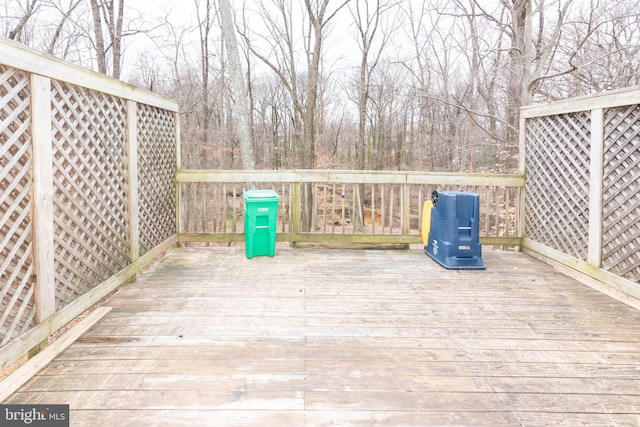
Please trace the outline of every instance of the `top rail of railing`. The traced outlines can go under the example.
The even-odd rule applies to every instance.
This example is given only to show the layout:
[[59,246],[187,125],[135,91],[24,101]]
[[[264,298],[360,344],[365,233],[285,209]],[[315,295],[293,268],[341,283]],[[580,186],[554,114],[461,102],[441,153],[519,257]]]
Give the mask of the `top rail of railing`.
[[239,183],[262,182],[306,182],[384,184],[419,184],[442,185],[524,187],[525,175],[498,174],[458,173],[408,171],[347,170],[319,170],[297,169],[290,170],[179,170],[176,176],[178,183],[197,183],[234,182]]

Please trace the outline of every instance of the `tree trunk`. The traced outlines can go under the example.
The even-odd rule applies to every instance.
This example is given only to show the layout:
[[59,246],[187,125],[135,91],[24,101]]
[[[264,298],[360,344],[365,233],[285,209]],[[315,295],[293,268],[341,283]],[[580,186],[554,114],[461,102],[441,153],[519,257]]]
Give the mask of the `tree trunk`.
[[314,35],[314,42],[312,51],[310,52],[311,58],[308,69],[307,95],[303,117],[304,126],[303,131],[303,137],[306,154],[304,160],[304,167],[312,169],[315,167],[316,159],[316,112],[318,100],[318,90],[319,78],[320,58],[322,50],[322,21],[312,18],[312,22]]
[[[209,62],[209,34],[212,26],[211,11],[213,5],[211,0],[206,0],[206,7],[204,19],[201,18],[199,8],[196,9],[200,42],[201,91],[202,99],[200,109],[202,117],[200,121],[201,145],[198,168],[211,167],[205,163],[210,155],[207,151],[209,140],[209,124],[210,120],[209,91],[209,73],[210,69]],[[196,8],[199,3],[196,1]]]
[[527,90],[527,86],[530,79],[531,65],[531,49],[530,45],[531,39],[531,0],[514,0],[511,11],[512,15],[512,47],[510,51],[511,64],[508,85],[507,116],[507,140],[510,145],[517,147],[519,135],[520,107],[531,102],[531,93]]
[[248,95],[244,82],[233,21],[231,11],[231,7],[228,0],[219,0],[221,27],[226,46],[233,89],[236,95],[235,98],[236,116],[238,123],[238,129],[240,140],[240,148],[242,161],[244,169],[249,170],[255,169],[255,161],[253,153],[253,147],[250,123],[250,115]]
[[9,32],[8,37],[10,39],[18,41],[22,41],[22,31],[30,18],[35,12],[38,6],[38,0],[32,0],[27,6],[24,14],[21,18],[16,26],[13,30]]
[[357,158],[357,165],[358,169],[363,170],[365,169],[366,159],[366,146],[365,141],[367,103],[369,95],[368,91],[367,70],[367,65],[368,49],[364,49],[362,53],[360,68],[358,95],[358,114],[359,118],[358,129],[358,139],[356,152]]
[[97,0],[90,0],[91,5],[94,28],[95,39],[96,57],[99,72],[105,74],[107,73],[106,66],[106,53],[104,40],[102,28],[102,23],[101,12],[100,7]]
[[58,23],[55,30],[53,35],[49,43],[47,50],[48,53],[53,54],[56,45],[62,33],[62,31],[66,23],[69,19],[71,14],[81,2],[83,0],[76,0],[69,5],[69,9],[63,15],[62,19]]
[[[115,17],[115,21],[112,20],[111,38],[113,49],[113,72],[112,76],[117,79],[120,79],[121,72],[122,40],[122,30],[123,24],[124,4],[125,0],[119,0],[118,7],[117,17]],[[109,6],[113,16],[114,10],[114,6],[112,1]]]

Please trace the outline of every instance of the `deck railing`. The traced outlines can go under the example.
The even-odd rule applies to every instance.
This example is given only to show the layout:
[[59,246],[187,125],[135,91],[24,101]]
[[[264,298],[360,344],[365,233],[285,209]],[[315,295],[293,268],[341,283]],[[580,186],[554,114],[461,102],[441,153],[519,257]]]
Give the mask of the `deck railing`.
[[277,240],[300,243],[345,244],[378,244],[405,245],[422,242],[421,231],[423,202],[431,199],[432,190],[461,190],[480,193],[480,233],[483,244],[512,246],[520,244],[520,198],[524,183],[524,176],[409,172],[311,170],[271,171],[208,171],[180,170],[177,175],[180,191],[180,214],[178,238],[182,242],[231,242],[244,240],[242,194],[248,188],[274,189],[280,196]]
[[176,102],[69,64],[0,37],[0,301],[0,368],[40,345],[52,334],[135,274],[158,254],[176,243],[175,173],[179,116]]
[[572,268],[567,273],[577,270],[636,298],[640,298],[640,138],[640,88],[610,92],[543,105],[528,106],[522,110],[521,139],[522,166],[526,169],[526,211],[524,249],[533,254],[541,254]]

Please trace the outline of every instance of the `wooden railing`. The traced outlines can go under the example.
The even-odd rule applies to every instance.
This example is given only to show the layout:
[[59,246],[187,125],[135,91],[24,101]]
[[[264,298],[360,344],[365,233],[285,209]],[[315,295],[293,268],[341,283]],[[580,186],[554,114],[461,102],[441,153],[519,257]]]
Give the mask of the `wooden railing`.
[[316,170],[263,171],[208,171],[182,170],[177,173],[180,204],[178,226],[178,240],[182,242],[236,242],[244,240],[243,219],[243,192],[249,188],[273,189],[280,195],[277,240],[300,243],[310,242],[330,245],[343,244],[394,244],[407,245],[421,242],[421,219],[424,201],[431,200],[432,191],[461,190],[479,193],[481,202],[480,217],[481,243],[492,245],[516,246],[520,244],[522,190],[524,186],[524,177],[515,175],[450,174],[444,173]]
[[640,217],[638,207],[640,196],[640,88],[632,88],[542,105],[535,105],[523,108],[521,115],[521,138],[522,168],[527,170],[524,245],[524,251],[551,259],[571,268],[566,272],[579,271],[635,298],[640,298]]
[[0,231],[0,369],[47,340],[51,334],[75,318],[153,261],[155,257],[176,243],[175,175],[179,142],[179,109],[176,102],[54,58],[0,37]]

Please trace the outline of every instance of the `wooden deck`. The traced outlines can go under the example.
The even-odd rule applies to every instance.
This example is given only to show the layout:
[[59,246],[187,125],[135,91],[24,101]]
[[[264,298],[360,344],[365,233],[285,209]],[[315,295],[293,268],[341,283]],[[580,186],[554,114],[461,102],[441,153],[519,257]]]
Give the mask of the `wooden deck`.
[[182,248],[172,252],[105,303],[112,311],[4,403],[70,403],[72,425],[348,426],[399,425],[572,426],[636,426],[640,424],[640,312],[575,281],[522,253],[484,252],[486,271],[446,271],[420,251],[323,250],[278,248],[276,256],[246,259],[241,248]]

